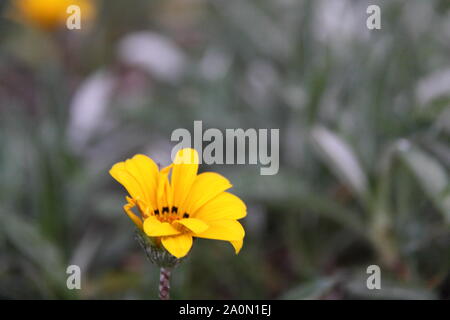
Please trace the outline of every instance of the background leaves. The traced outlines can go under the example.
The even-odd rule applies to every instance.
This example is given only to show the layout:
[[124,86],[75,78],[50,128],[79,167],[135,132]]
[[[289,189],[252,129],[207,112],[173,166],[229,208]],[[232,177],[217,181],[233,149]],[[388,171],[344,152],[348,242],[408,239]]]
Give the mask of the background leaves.
[[[122,212],[125,191],[107,175],[112,164],[138,153],[148,154],[163,166],[170,161],[172,131],[178,128],[193,130],[193,120],[203,120],[203,128],[280,128],[280,172],[274,176],[260,176],[258,165],[202,166],[201,171],[213,170],[224,174],[234,185],[232,192],[244,199],[248,206],[245,247],[237,257],[227,243],[198,240],[187,261],[174,272],[173,298],[211,299],[250,298],[310,299],[381,298],[422,299],[447,298],[450,263],[450,185],[450,113],[448,94],[448,72],[449,8],[447,0],[377,0],[382,10],[382,30],[370,31],[365,27],[367,1],[339,0],[269,1],[139,0],[130,5],[120,0],[98,0],[97,19],[77,33],[62,29],[45,32],[10,17],[11,0],[0,4],[0,292],[1,298],[143,298],[157,298],[158,269],[148,263],[134,239],[132,224]],[[382,291],[375,293],[365,288],[366,268],[373,263],[382,266]],[[82,290],[75,292],[65,289],[67,265],[78,264],[82,269]]]

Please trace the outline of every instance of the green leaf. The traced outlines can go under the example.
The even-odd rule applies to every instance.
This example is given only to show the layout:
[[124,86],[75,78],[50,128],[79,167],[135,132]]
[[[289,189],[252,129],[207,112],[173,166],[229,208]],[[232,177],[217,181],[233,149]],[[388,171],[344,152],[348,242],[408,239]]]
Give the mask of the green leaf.
[[364,200],[368,189],[368,184],[366,175],[350,145],[348,144],[334,133],[324,127],[318,126],[313,129],[311,134],[313,142],[323,159],[328,165],[334,174],[358,196],[360,200]]
[[410,146],[409,148],[404,150],[400,153],[400,157],[413,173],[424,191],[433,202],[437,209],[441,212],[448,223],[450,223],[450,186],[449,177],[444,166],[429,154],[414,146]]
[[16,214],[8,212],[0,211],[0,228],[5,235],[7,240],[11,242],[21,254],[39,268],[51,283],[63,288],[66,284],[66,274],[61,255],[55,246],[41,235],[36,227],[32,225],[29,221],[19,218]]

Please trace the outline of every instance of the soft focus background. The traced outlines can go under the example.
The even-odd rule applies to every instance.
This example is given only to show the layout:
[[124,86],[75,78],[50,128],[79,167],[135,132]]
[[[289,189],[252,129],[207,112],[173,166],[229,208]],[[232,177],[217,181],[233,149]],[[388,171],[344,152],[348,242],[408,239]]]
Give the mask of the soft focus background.
[[[248,216],[243,220],[247,233],[242,251],[237,257],[228,242],[197,240],[188,259],[173,273],[172,296],[177,299],[441,299],[450,297],[450,2],[446,0],[391,0],[387,1],[315,0],[242,1],[228,0],[120,0],[88,1],[90,16],[82,21],[82,30],[69,31],[44,4],[55,0],[36,0],[43,8],[20,7],[20,0],[0,1],[0,298],[103,299],[156,299],[159,271],[146,260],[134,237],[134,227],[122,210],[126,191],[107,174],[112,164],[143,152],[164,165],[170,162],[171,132],[178,127],[192,130],[194,120],[203,120],[203,128],[280,128],[280,172],[274,176],[259,176],[259,165],[201,166],[222,173],[234,183],[232,191],[248,204]],[[82,268],[82,290],[66,290],[66,267],[74,263]],[[382,30],[370,31],[366,28],[367,5],[378,4],[382,10]],[[382,290],[366,290],[367,266],[378,263],[382,271]]]

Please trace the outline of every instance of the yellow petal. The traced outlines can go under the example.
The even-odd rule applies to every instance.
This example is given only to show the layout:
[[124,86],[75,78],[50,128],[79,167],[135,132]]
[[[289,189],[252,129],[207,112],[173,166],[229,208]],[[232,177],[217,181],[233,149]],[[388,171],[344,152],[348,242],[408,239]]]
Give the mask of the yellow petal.
[[164,194],[165,192],[165,197],[166,204],[170,209],[173,205],[173,190],[169,182],[168,183],[168,179],[166,176],[165,183],[165,189]]
[[158,169],[154,161],[147,157],[148,156],[138,154],[131,159],[129,159],[124,162],[120,162],[116,164],[111,168],[110,173],[117,181],[123,185],[134,199],[139,199],[148,205],[155,207],[157,206],[156,201],[156,189],[158,174]]
[[238,221],[234,220],[215,220],[208,222],[209,228],[205,231],[201,233],[195,233],[194,236],[202,238],[231,241],[241,240],[244,238],[245,234],[244,228],[242,226]]
[[174,256],[178,258],[180,258],[184,257],[188,253],[192,246],[193,240],[191,235],[189,234],[180,234],[180,235],[165,237],[161,237],[161,241],[165,249]]
[[171,175],[171,184],[173,192],[173,205],[179,208],[182,206],[196,177],[197,173],[199,160],[197,151],[194,149],[185,148],[178,151],[175,157]]
[[166,222],[160,222],[155,216],[151,216],[146,219],[145,220],[143,224],[143,229],[145,233],[149,236],[153,237],[168,236],[180,234],[181,233],[170,224]]
[[158,176],[158,185],[156,191],[156,197],[158,206],[157,208],[161,211],[163,207],[171,207],[173,202],[173,198],[172,189],[168,181],[168,172],[160,172]]
[[169,174],[170,170],[171,168],[172,170],[173,164],[171,164],[167,166],[160,170],[160,173],[167,174]]
[[143,193],[140,186],[137,182],[133,176],[126,171],[124,162],[119,162],[114,165],[109,172],[113,178],[123,185],[133,199],[144,199]]
[[144,190],[143,191],[148,195],[148,199],[154,207],[156,203],[155,194],[154,190],[156,189],[158,173],[158,167],[154,161],[150,158],[146,156],[141,154],[136,154],[132,159],[127,161],[126,164],[132,163],[132,167],[135,171],[132,172],[133,176],[138,180]]
[[174,222],[182,225],[189,229],[191,231],[195,233],[200,233],[206,231],[209,227],[206,223],[201,220],[193,218],[186,218]]
[[230,242],[234,248],[235,249],[235,253],[238,254],[240,251],[243,245],[243,240],[238,240],[234,241],[230,241]]
[[138,228],[142,230],[143,228],[142,220],[136,215],[133,213],[131,209],[136,205],[129,203],[125,205],[124,204],[123,208],[125,212],[128,216],[134,223]]
[[246,205],[241,199],[234,195],[227,192],[222,192],[217,196],[213,199],[209,201],[198,210],[193,212],[192,216],[198,219],[200,219],[206,222],[214,220],[235,220],[240,219],[246,216]]
[[221,193],[228,189],[232,187],[232,186],[228,179],[219,174],[212,172],[206,172],[198,175],[195,179],[194,183],[193,183],[186,201],[183,207],[186,212],[190,213],[194,212],[206,203]]

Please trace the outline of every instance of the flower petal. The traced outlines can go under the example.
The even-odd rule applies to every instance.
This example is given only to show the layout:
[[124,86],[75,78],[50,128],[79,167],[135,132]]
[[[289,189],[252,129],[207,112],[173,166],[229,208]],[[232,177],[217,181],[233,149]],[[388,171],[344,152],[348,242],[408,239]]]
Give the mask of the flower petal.
[[193,240],[192,236],[189,234],[180,234],[180,235],[165,237],[161,237],[161,241],[165,249],[170,253],[177,258],[182,258],[188,253],[192,246]]
[[230,242],[234,248],[235,249],[235,253],[238,254],[240,251],[243,245],[243,240],[238,240],[234,241],[230,241]]
[[135,199],[142,199],[147,204],[156,207],[156,196],[154,190],[156,190],[158,172],[158,168],[154,161],[147,156],[138,154],[131,159],[129,159],[124,162],[120,162],[116,164],[111,168],[110,173],[113,177],[115,179],[125,187],[131,196]]
[[205,231],[209,228],[208,224],[207,224],[201,220],[193,218],[186,218],[174,222],[182,225],[189,229],[191,231],[195,233],[200,233]]
[[244,229],[238,221],[234,220],[216,220],[208,222],[209,228],[205,231],[201,233],[195,233],[194,236],[196,237],[212,239],[220,240],[233,241],[238,241],[243,239],[245,235]]
[[160,172],[158,175],[158,183],[155,194],[156,194],[157,203],[157,207],[160,211],[165,206],[172,206],[172,202],[169,203],[169,197],[171,202],[172,200],[172,191],[169,184],[168,179],[168,172]]
[[199,160],[197,151],[195,149],[185,148],[178,151],[175,157],[171,175],[171,184],[173,192],[173,205],[179,208],[182,206],[185,200],[194,181],[197,174]]
[[186,212],[190,213],[194,212],[210,200],[226,190],[232,187],[232,186],[228,179],[219,174],[212,172],[206,172],[198,175],[193,183],[188,196],[185,203],[183,207]]
[[131,175],[126,171],[124,162],[119,162],[114,165],[109,172],[114,179],[124,186],[132,198],[136,199],[143,198],[143,193],[140,186],[132,175]]
[[126,165],[127,169],[131,165],[132,169],[130,170],[133,175],[139,182],[144,190],[142,190],[148,194],[148,199],[154,207],[155,205],[155,196],[153,190],[157,189],[156,188],[158,173],[158,167],[156,163],[150,158],[146,156],[141,154],[137,154],[130,160],[126,160]]
[[131,203],[127,203],[127,204],[123,206],[123,208],[125,212],[128,216],[139,229],[143,230],[143,224],[141,219],[135,214],[134,214],[132,210],[131,210],[135,205]]
[[151,216],[146,219],[145,220],[143,224],[143,229],[146,234],[147,235],[153,237],[169,236],[174,235],[180,234],[180,232],[169,223],[165,222],[160,222],[155,216]]
[[217,196],[213,199],[209,201],[198,210],[193,212],[193,217],[200,219],[206,222],[214,220],[235,220],[240,219],[246,216],[246,205],[241,199],[234,195],[230,193],[226,192],[222,192]]

